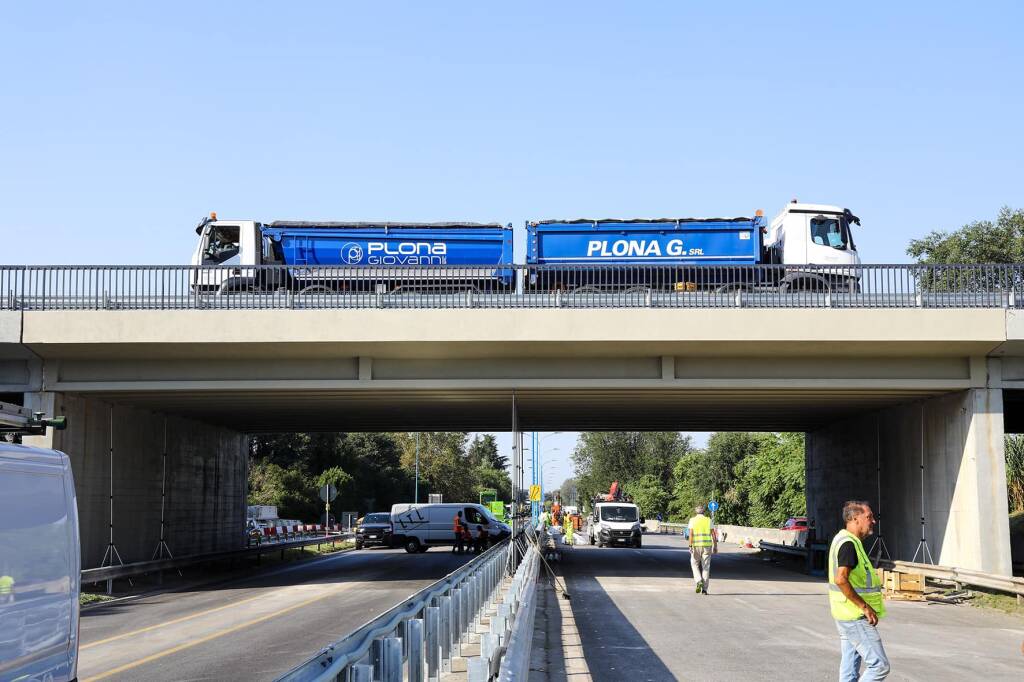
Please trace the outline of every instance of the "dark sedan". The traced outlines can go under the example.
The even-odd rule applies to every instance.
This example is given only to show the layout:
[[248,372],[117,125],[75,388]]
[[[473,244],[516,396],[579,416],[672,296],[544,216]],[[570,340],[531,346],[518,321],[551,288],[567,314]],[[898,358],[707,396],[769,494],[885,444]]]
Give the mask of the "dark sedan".
[[367,514],[356,529],[355,544],[356,549],[361,549],[366,546],[380,545],[385,546],[390,546],[392,532],[391,515],[387,512]]

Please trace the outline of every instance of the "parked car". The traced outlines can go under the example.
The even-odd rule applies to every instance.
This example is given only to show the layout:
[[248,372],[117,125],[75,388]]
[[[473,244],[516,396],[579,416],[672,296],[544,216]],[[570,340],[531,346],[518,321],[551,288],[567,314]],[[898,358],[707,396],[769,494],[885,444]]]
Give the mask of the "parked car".
[[784,524],[780,526],[780,530],[803,531],[809,530],[808,519],[806,516],[788,518]]
[[360,520],[357,526],[355,536],[355,549],[361,549],[366,546],[380,545],[381,546],[391,546],[392,530],[391,514],[387,512],[369,513]]
[[509,526],[495,518],[489,509],[477,503],[443,503],[417,505],[399,504],[393,506],[391,516],[393,532],[393,545],[402,546],[410,553],[424,552],[432,546],[454,546],[453,520],[457,512],[462,511],[464,520],[470,527],[473,537],[477,537],[477,526],[481,526],[488,534],[489,541],[494,542],[509,536],[512,532]]
[[77,674],[80,583],[80,545],[76,495],[69,457],[58,451],[0,443],[0,680],[50,680],[57,682],[75,679]]

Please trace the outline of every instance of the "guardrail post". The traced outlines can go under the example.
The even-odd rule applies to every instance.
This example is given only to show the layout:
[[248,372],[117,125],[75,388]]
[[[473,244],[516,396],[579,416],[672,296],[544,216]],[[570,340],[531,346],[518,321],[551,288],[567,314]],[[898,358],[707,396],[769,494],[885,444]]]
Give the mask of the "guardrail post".
[[474,657],[467,660],[467,678],[468,682],[487,682],[489,675],[489,666],[483,657]]
[[424,621],[420,619],[411,619],[406,622],[406,638],[408,649],[409,672],[408,677],[409,682],[424,682],[424,642],[423,631]]
[[440,671],[440,609],[436,606],[428,606],[425,610],[425,650],[426,671],[428,682],[435,682],[439,679]]
[[384,643],[383,639],[379,638],[372,641],[370,652],[370,657],[372,668],[372,678],[373,682],[378,682],[382,679],[381,677],[383,656],[383,649]]
[[456,641],[459,645],[459,650],[461,653],[461,646],[463,627],[465,622],[464,615],[464,601],[465,595],[461,588],[452,588],[451,593],[452,623],[452,630],[456,635]]
[[402,639],[395,637],[383,638],[382,663],[382,667],[381,678],[382,682],[402,682],[403,678],[402,651]]
[[441,672],[451,672],[452,641],[452,602],[450,596],[444,595],[438,599],[440,611],[440,664]]
[[373,682],[373,666],[366,664],[356,664],[351,667],[348,678],[349,682]]

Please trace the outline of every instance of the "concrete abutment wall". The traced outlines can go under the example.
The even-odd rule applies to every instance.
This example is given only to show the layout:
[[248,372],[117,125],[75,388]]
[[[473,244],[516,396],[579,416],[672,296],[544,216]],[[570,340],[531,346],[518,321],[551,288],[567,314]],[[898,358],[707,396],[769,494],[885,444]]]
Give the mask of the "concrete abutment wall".
[[26,393],[26,401],[49,414],[66,415],[69,427],[64,431],[50,431],[47,436],[25,439],[26,444],[55,448],[69,454],[75,479],[79,511],[83,568],[99,567],[109,542],[111,477],[111,444],[113,449],[113,540],[124,564],[152,559],[159,542],[163,461],[166,434],[166,496],[164,500],[164,537],[170,552],[178,556],[234,549],[244,546],[248,465],[248,439],[242,433],[194,421],[72,394],[54,393]]
[[[808,515],[814,520],[820,538],[829,538],[841,525],[841,506],[846,499],[867,499],[880,517],[880,533],[892,559],[923,561],[923,550],[917,552],[922,536],[922,508],[925,523],[923,534],[935,563],[1008,575],[1012,572],[1010,548],[1004,446],[1002,390],[977,388],[858,416],[807,434],[806,451]],[[865,544],[870,548],[876,539],[870,537]]]

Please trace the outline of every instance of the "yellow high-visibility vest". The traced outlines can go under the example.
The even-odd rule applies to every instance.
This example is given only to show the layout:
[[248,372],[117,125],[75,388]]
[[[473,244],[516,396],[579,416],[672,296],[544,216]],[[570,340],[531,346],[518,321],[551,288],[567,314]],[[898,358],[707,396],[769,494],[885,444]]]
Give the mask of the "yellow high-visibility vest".
[[858,556],[858,566],[849,572],[849,583],[856,593],[875,611],[879,618],[885,615],[885,609],[882,588],[876,572],[864,550],[861,539],[844,529],[838,532],[831,543],[829,554],[829,598],[832,616],[837,620],[848,621],[857,620],[864,617],[860,608],[845,597],[835,581],[835,577],[838,567],[838,551],[845,542],[853,542]]
[[11,576],[6,575],[2,575],[0,578],[0,595],[7,595],[12,593],[13,588],[15,581]]
[[711,519],[703,514],[698,514],[690,519],[689,524],[691,541],[693,546],[698,547],[712,547],[713,541],[711,530]]

